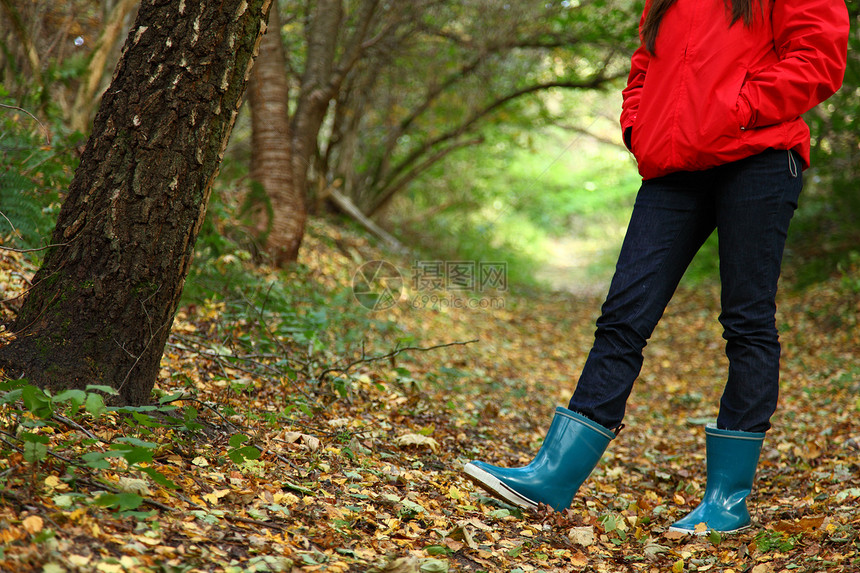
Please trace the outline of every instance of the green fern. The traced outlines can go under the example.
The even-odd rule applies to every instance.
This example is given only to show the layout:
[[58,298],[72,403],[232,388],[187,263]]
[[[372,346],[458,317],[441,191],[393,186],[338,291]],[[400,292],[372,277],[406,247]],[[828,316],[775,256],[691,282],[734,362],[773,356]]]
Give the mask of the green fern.
[[39,189],[35,182],[17,173],[7,171],[0,173],[0,229],[0,238],[7,239],[15,246],[21,248],[35,248],[43,245],[50,234],[54,223],[54,217],[49,205],[44,204],[40,197]]
[[49,242],[61,201],[60,191],[67,188],[78,162],[76,150],[81,138],[80,134],[70,133],[58,123],[53,124],[51,118],[40,121],[4,96],[0,90],[0,152],[0,243],[18,248],[29,249],[41,247]]

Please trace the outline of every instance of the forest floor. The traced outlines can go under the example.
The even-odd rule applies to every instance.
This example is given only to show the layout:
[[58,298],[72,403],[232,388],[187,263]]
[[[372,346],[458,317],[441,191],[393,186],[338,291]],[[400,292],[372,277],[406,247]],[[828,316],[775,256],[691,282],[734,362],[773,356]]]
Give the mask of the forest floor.
[[[697,505],[704,488],[704,424],[714,419],[726,367],[718,321],[718,289],[710,286],[681,287],[646,350],[645,366],[630,399],[624,428],[565,513],[521,511],[488,497],[462,476],[461,465],[474,458],[509,466],[527,463],[538,448],[557,405],[566,405],[591,342],[601,295],[508,290],[494,277],[492,290],[430,290],[431,265],[382,253],[364,238],[316,221],[304,247],[301,277],[317,294],[288,298],[298,310],[288,317],[258,305],[241,317],[230,311],[236,301],[216,297],[184,306],[176,319],[151,409],[106,409],[95,392],[47,398],[6,380],[0,413],[0,571],[9,572],[367,571],[396,573],[457,571],[728,572],[776,573],[860,570],[860,396],[858,267],[799,293],[784,288],[779,297],[783,376],[780,407],[766,439],[750,504],[754,527],[737,535],[696,537],[669,533],[667,526]],[[21,292],[34,270],[14,253],[0,252],[0,299]],[[392,308],[368,312],[352,296],[379,292],[380,285],[404,292]],[[388,259],[401,276],[365,275],[366,282],[354,282],[362,262]],[[256,275],[270,299],[283,275],[260,270]],[[17,301],[0,303],[1,320],[11,318]],[[318,293],[334,293],[329,307]]]

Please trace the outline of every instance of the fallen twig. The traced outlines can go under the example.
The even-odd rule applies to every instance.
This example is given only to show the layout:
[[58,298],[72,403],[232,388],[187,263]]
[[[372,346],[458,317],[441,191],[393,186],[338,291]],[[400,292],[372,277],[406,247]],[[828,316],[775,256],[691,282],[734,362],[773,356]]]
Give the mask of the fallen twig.
[[340,372],[345,374],[354,367],[360,364],[393,358],[403,352],[410,351],[418,351],[425,352],[447,347],[462,345],[467,345],[473,343],[478,342],[478,338],[467,341],[458,341],[426,347],[407,346],[398,348],[396,346],[393,351],[383,354],[375,356],[367,357],[363,346],[362,345],[361,357],[342,368],[329,368],[323,371],[317,378],[321,382],[324,377],[333,372]]

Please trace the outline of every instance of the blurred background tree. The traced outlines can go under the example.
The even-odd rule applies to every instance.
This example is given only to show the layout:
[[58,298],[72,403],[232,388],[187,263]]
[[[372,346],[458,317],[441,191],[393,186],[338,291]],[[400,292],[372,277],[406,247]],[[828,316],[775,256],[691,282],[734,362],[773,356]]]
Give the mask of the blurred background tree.
[[[599,89],[625,75],[625,37],[629,37],[636,9],[629,3],[590,2],[575,6],[568,2],[498,4],[481,0],[438,1],[430,0],[388,4],[373,0],[320,0],[310,3],[282,2],[284,24],[269,32],[281,31],[286,48],[283,71],[291,88],[264,97],[292,98],[289,136],[292,159],[291,200],[275,199],[278,184],[259,180],[286,168],[254,163],[251,186],[259,182],[265,194],[251,192],[248,197],[261,204],[245,206],[269,221],[253,225],[264,250],[277,250],[279,221],[297,219],[293,229],[301,229],[305,204],[318,213],[328,200],[346,211],[376,218],[420,176],[455,152],[477,146],[486,140],[485,130],[504,123],[533,127],[547,120],[537,95],[552,89]],[[275,131],[272,122],[253,122],[252,132]],[[297,249],[288,247],[283,258],[292,259]],[[261,155],[252,140],[251,159]],[[267,105],[259,97],[252,105]]]
[[847,4],[851,20],[851,32],[849,43],[848,65],[842,89],[825,103],[808,113],[806,117],[812,131],[813,154],[812,159],[814,166],[807,177],[798,217],[798,227],[790,245],[804,264],[798,279],[800,287],[830,274],[848,258],[860,256],[860,227],[856,224],[860,217],[860,2],[849,0]]

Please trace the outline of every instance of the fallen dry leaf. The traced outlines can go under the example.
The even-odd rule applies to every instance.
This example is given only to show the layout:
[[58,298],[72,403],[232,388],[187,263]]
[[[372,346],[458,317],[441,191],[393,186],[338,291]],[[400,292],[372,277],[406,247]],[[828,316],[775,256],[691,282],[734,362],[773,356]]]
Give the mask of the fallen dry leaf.
[[22,520],[22,525],[25,530],[32,535],[38,533],[43,530],[44,523],[43,519],[39,516],[31,515]]
[[[478,458],[512,467],[532,460],[551,422],[554,404],[565,404],[593,338],[593,320],[602,300],[560,293],[506,294],[506,309],[496,312],[391,310],[392,333],[414,335],[422,346],[480,337],[480,343],[356,366],[347,397],[301,377],[271,377],[275,363],[254,361],[304,359],[307,347],[291,349],[289,339],[267,340],[282,319],[273,310],[238,321],[222,300],[182,309],[187,326],[172,334],[157,387],[164,395],[193,393],[196,418],[175,414],[189,424],[196,419],[204,428],[146,426],[114,414],[74,419],[79,426],[53,426],[48,448],[72,460],[123,437],[157,443],[151,468],[178,485],[176,490],[112,458],[109,485],[145,483],[150,491],[128,487],[158,505],[143,504],[132,512],[92,504],[97,490],[50,456],[36,467],[11,447],[0,460],[5,489],[0,509],[0,571],[41,570],[50,560],[68,571],[141,570],[154,567],[208,571],[398,571],[413,573],[489,571],[701,571],[775,573],[798,571],[838,573],[855,569],[859,487],[852,439],[860,435],[856,389],[857,295],[834,279],[805,292],[781,291],[780,321],[784,322],[781,403],[763,450],[750,505],[755,526],[735,535],[710,538],[665,530],[701,499],[705,485],[704,423],[716,415],[724,372],[718,286],[680,287],[647,348],[645,364],[627,407],[626,426],[565,512],[521,510],[495,500],[461,475],[463,461]],[[315,289],[348,289],[354,267],[313,233],[307,238]],[[368,337],[367,356],[384,353],[398,343],[356,319],[348,308],[333,310],[345,317],[334,325]],[[238,428],[263,450],[260,458],[234,463],[225,445]],[[0,403],[0,420],[10,442],[16,414]],[[327,226],[323,234],[343,241],[345,230]],[[358,251],[382,258],[367,242]],[[134,503],[133,496],[116,494],[121,503]],[[49,543],[33,542],[51,529]],[[322,354],[312,358],[322,364],[333,357]],[[314,313],[310,303],[296,312]],[[261,346],[244,348],[245,339]]]
[[821,528],[825,518],[824,516],[819,516],[815,517],[806,517],[791,521],[785,520],[778,521],[771,526],[774,530],[793,534],[809,532]]
[[595,542],[595,534],[594,527],[590,526],[584,526],[580,527],[575,527],[570,530],[568,534],[568,537],[572,543],[586,547],[592,546]]
[[313,436],[299,432],[293,431],[287,431],[280,434],[280,439],[286,443],[291,444],[296,444],[302,446],[312,452],[316,451],[320,448],[321,444],[320,440]]
[[402,447],[409,446],[425,446],[430,448],[433,452],[437,452],[439,447],[438,443],[434,438],[420,434],[411,433],[409,434],[405,434],[398,437],[394,440],[395,444]]
[[683,539],[689,536],[690,534],[684,532],[678,531],[670,530],[664,533],[664,537],[671,540],[678,540]]

